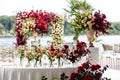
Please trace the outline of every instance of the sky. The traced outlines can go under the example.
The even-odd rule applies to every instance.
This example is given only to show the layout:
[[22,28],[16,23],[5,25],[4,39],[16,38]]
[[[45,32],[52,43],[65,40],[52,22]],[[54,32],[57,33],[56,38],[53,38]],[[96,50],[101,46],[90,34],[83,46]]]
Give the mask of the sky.
[[[15,15],[17,12],[27,10],[27,11],[30,10],[41,10],[41,9],[43,10],[50,11],[61,14],[65,14],[65,10],[64,12],[63,8],[66,8],[68,4],[66,1],[67,0],[0,0],[0,15]],[[103,13],[105,13],[107,17],[107,21],[108,20],[112,22],[120,21],[120,0],[85,0],[89,3],[94,7],[96,11],[99,10]]]

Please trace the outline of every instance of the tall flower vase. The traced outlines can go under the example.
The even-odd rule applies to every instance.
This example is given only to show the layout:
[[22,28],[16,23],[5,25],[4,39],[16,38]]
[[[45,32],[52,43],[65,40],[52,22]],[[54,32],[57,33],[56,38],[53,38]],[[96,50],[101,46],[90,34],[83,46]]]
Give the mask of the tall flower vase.
[[20,66],[24,66],[21,64],[23,63],[23,59],[25,55],[25,46],[23,45],[19,46],[18,45],[17,49],[20,60]]
[[94,47],[93,42],[94,41],[96,40],[96,32],[93,30],[86,30],[87,40],[88,38],[89,43],[89,47]]

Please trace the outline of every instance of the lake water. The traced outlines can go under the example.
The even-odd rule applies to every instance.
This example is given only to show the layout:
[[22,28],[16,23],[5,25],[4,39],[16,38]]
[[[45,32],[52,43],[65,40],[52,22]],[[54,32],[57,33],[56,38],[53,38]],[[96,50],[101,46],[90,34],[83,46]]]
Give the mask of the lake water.
[[[98,42],[93,43],[96,45],[94,46],[100,47],[102,43],[103,44],[107,44],[112,45],[119,43],[120,43],[120,35],[112,35],[108,36],[101,36],[97,39],[102,41]],[[9,47],[15,45],[14,43],[16,43],[16,37],[12,37],[8,38],[0,38],[0,47]],[[43,35],[42,39],[41,37],[36,38],[41,40],[41,45],[43,46],[47,46],[47,41],[51,41],[52,38],[50,36],[48,37],[49,36],[45,37]],[[73,42],[73,36],[64,36],[64,42]],[[85,41],[84,42],[88,43],[86,35],[81,35],[83,36],[79,36],[79,40],[81,41]],[[32,39],[34,38],[30,37],[27,42],[28,44],[32,43],[30,42],[34,40]]]

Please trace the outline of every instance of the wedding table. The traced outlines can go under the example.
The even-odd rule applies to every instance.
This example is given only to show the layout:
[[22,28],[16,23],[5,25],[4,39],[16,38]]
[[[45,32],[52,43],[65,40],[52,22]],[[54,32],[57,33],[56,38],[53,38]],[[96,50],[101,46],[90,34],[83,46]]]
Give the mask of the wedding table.
[[108,70],[104,72],[103,77],[111,78],[111,80],[120,80],[120,70],[110,69],[106,69]]
[[71,73],[77,70],[77,68],[73,67],[75,68],[41,68],[27,67],[20,67],[6,66],[1,66],[0,69],[0,80],[41,80],[41,79],[42,76],[46,76],[48,80],[53,80],[51,79],[56,77],[58,80],[60,80],[61,74],[64,73],[65,73],[66,76],[70,76]]
[[[65,73],[66,76],[71,76],[69,75],[73,72],[76,72],[77,70],[77,68],[76,67],[72,67],[66,68],[68,67],[64,68],[42,68],[26,67],[21,67],[5,66],[1,66],[0,69],[0,80],[41,80],[42,75],[43,76],[46,76],[48,80],[52,80],[52,78],[58,78],[56,79],[60,80],[61,74],[64,73]],[[109,69],[107,69],[103,75],[103,77],[107,77],[112,79],[110,80],[120,80],[120,75],[119,77],[120,72],[119,70]]]

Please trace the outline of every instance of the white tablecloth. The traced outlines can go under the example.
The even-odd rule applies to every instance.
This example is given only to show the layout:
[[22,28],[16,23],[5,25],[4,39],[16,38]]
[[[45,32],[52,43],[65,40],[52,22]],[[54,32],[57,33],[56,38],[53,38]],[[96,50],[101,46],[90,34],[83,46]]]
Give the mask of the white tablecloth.
[[5,67],[0,67],[0,80],[41,80],[41,76],[45,76],[49,79],[47,80],[51,80],[53,77],[57,77],[58,79],[59,80],[60,80],[61,74],[64,73],[68,76],[70,76],[71,72],[73,72],[77,70],[77,68],[25,68],[11,67],[7,67],[3,66]]
[[[61,74],[64,73],[68,76],[71,76],[69,75],[73,72],[76,72],[77,70],[77,68],[27,68],[13,67],[8,67],[2,66],[4,67],[0,67],[0,80],[41,80],[41,76],[45,76],[49,79],[47,80],[52,80],[53,77],[55,77],[59,80],[60,80]],[[120,80],[120,75],[119,77],[120,72],[119,70],[109,69],[107,69],[103,75],[103,77],[107,77],[112,79],[110,80]]]
[[120,80],[120,70],[110,69],[106,69],[108,70],[104,72],[103,77],[111,78],[111,80]]
[[97,47],[89,47],[89,49],[91,53],[88,54],[88,58],[90,62],[90,63],[94,64],[98,64],[99,62],[99,48]]

